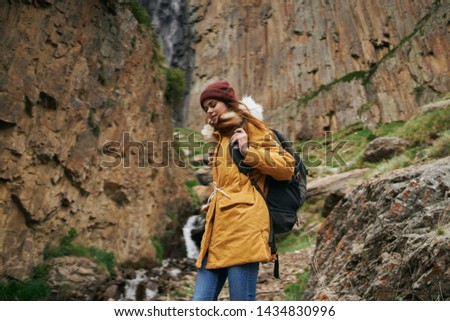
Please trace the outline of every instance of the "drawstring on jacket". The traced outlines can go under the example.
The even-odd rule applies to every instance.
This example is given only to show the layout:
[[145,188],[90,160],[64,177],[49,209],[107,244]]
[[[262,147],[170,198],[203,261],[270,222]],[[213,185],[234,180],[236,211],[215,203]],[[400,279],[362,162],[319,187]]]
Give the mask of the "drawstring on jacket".
[[213,182],[213,186],[214,190],[213,191],[210,195],[207,201],[206,205],[202,206],[201,211],[206,211],[209,207],[210,202],[214,197],[217,193],[218,192],[222,193],[225,196],[230,199],[231,199],[231,195],[230,197],[222,188],[217,187],[217,186],[216,182]]

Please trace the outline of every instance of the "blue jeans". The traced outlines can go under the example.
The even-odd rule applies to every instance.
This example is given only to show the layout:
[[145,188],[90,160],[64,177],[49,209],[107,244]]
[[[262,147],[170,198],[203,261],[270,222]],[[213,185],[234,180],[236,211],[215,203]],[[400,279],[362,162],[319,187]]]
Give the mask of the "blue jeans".
[[256,296],[256,286],[259,267],[259,262],[233,266],[225,268],[215,269],[206,269],[207,255],[205,255],[202,264],[202,266],[197,272],[196,284],[193,297],[193,301],[213,301],[217,300],[220,293],[228,276],[229,291],[230,295],[230,301],[254,301]]

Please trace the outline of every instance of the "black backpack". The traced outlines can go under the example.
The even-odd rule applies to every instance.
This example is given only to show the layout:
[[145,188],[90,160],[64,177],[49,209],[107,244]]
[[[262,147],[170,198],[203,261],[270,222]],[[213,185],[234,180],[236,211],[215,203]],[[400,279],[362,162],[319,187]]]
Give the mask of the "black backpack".
[[[272,129],[276,140],[282,148],[294,157],[295,161],[295,167],[293,175],[289,181],[278,181],[267,175],[265,185],[268,191],[266,196],[254,179],[251,176],[253,168],[243,163],[243,156],[240,152],[237,143],[233,145],[229,144],[230,153],[234,162],[238,166],[239,171],[250,177],[252,184],[265,199],[270,215],[270,225],[269,244],[272,254],[277,254],[277,249],[275,243],[275,234],[290,232],[298,220],[297,212],[306,200],[307,177],[308,171],[303,161],[293,148],[291,143],[281,134],[277,130]],[[277,255],[275,262],[275,269],[274,271],[275,277],[279,278],[279,264]]]

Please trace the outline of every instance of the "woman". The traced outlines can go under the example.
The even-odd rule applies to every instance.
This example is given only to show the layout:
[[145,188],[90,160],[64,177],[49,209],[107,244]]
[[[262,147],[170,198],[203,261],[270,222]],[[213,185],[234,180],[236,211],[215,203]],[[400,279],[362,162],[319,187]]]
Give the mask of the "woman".
[[244,157],[244,163],[252,167],[252,176],[263,190],[266,174],[278,180],[288,180],[292,176],[295,162],[292,156],[281,148],[275,141],[270,131],[264,123],[251,114],[249,108],[237,100],[234,90],[227,81],[219,81],[208,86],[201,95],[200,103],[206,113],[209,124],[213,127],[216,146],[210,160],[213,172],[214,190],[209,199],[206,208],[206,225],[196,266],[198,270],[193,300],[216,300],[227,278],[229,284],[230,300],[246,301],[255,299],[259,262],[266,262],[274,259],[268,243],[270,225],[268,209],[262,196],[253,186],[249,177],[240,173],[229,152],[229,143],[236,147]]

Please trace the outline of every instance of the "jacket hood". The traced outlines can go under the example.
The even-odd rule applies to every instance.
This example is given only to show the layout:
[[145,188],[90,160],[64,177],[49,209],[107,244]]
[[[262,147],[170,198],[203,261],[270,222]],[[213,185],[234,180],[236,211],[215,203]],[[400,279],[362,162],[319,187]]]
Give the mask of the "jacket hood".
[[244,95],[242,98],[241,102],[246,106],[247,106],[251,114],[256,118],[261,121],[265,120],[264,119],[263,114],[264,107],[260,104],[255,102],[251,96]]

